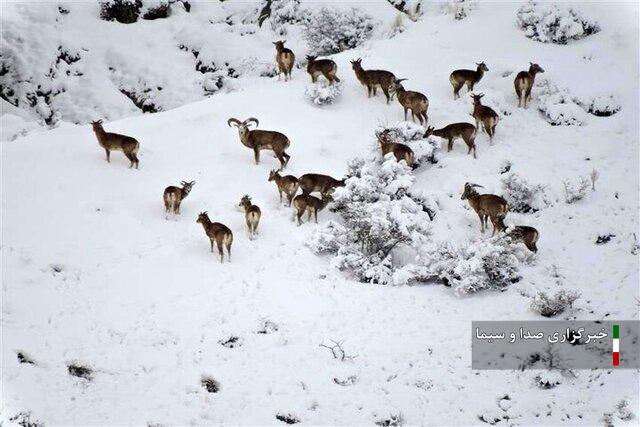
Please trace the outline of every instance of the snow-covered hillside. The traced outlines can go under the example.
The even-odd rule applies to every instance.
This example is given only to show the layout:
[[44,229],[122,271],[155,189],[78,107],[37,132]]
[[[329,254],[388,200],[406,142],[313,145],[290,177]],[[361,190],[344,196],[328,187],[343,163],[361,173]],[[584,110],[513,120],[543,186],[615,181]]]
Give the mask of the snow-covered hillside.
[[[2,100],[2,420],[8,425],[278,425],[287,420],[309,425],[401,425],[463,425],[490,424],[507,425],[638,425],[639,371],[472,371],[470,333],[472,320],[542,320],[530,306],[538,292],[577,291],[582,296],[557,319],[639,319],[638,241],[639,206],[638,5],[633,3],[579,5],[584,13],[598,19],[600,32],[562,46],[527,39],[515,20],[521,3],[476,3],[460,21],[438,4],[430,4],[416,22],[403,18],[404,31],[397,33],[399,13],[386,2],[354,3],[379,23],[371,40],[357,48],[334,55],[342,92],[332,105],[316,106],[305,97],[310,80],[304,69],[294,69],[292,82],[259,75],[263,67],[274,70],[274,40],[283,38],[301,61],[308,50],[297,23],[282,38],[269,25],[246,37],[236,34],[249,26],[221,24],[232,8],[238,15],[259,9],[258,2],[195,2],[190,13],[180,11],[166,19],[126,25],[98,20],[98,5],[72,3],[68,15],[32,3],[3,4],[3,41],[21,54],[14,64],[23,71],[47,69],[50,60],[28,46],[37,37],[39,47],[61,43],[82,51],[83,60],[60,67],[77,67],[82,74],[56,100],[61,115],[52,129],[35,123],[44,117],[34,108],[17,109]],[[278,160],[264,151],[259,166],[226,119],[258,117],[261,129],[279,130],[289,136],[291,160],[285,172],[298,176],[312,171],[343,178],[352,157],[367,157],[378,148],[374,131],[404,119],[397,99],[387,106],[382,95],[368,99],[349,62],[360,56],[364,67],[389,70],[429,98],[429,125],[438,128],[457,121],[471,121],[471,100],[465,90],[454,102],[448,77],[451,71],[485,61],[489,70],[475,88],[501,116],[493,146],[483,132],[476,137],[478,160],[468,156],[463,141],[457,140],[451,153],[438,149],[436,164],[424,163],[413,172],[415,189],[433,199],[437,214],[429,224],[432,241],[462,245],[482,238],[477,216],[460,195],[466,181],[484,185],[485,192],[506,195],[505,178],[545,187],[534,213],[509,212],[506,223],[533,226],[540,232],[539,251],[520,266],[521,279],[503,291],[462,296],[436,282],[391,286],[359,283],[349,271],[336,271],[329,257],[315,255],[308,245],[323,222],[340,217],[327,209],[319,213],[319,224],[294,224],[292,209],[279,204],[276,186],[266,179]],[[247,69],[204,100],[202,76],[190,51],[162,51],[163,44],[196,46],[209,56],[232,54]],[[90,125],[82,123],[105,117],[105,129],[139,139],[140,170],[128,169],[128,160],[116,151],[107,164]],[[232,262],[220,264],[196,218],[204,210],[234,231]],[[145,78],[149,87],[164,87],[156,96],[165,111],[145,115],[114,85],[116,81],[143,87],[135,78]],[[512,79],[532,61],[542,65],[529,109],[518,109]],[[177,216],[165,219],[162,191],[184,179],[197,181]],[[263,210],[258,237],[250,241],[238,202],[245,193]],[[611,97],[622,107],[613,116],[601,117],[586,112],[594,101]],[[589,183],[581,199],[567,204],[565,192],[596,170],[595,192]],[[552,126],[547,118],[577,113],[583,125]],[[70,375],[70,365],[91,368],[90,379]],[[340,341],[347,357],[336,359],[327,347]],[[539,376],[560,383],[548,389],[538,386]],[[216,380],[217,393],[203,388],[202,379]],[[104,69],[106,59],[131,68]],[[632,414],[629,419],[619,407],[624,400]],[[340,2],[312,2],[314,9],[326,3],[343,8]],[[544,100],[554,108],[538,111]]]

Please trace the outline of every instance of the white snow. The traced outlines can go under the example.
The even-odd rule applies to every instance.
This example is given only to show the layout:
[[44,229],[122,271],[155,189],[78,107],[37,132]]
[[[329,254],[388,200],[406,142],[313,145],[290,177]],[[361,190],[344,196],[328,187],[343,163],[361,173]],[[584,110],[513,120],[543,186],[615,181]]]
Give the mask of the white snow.
[[[542,320],[529,306],[538,292],[576,291],[581,294],[570,313],[578,319],[638,319],[639,263],[634,246],[639,224],[638,115],[638,6],[634,3],[592,3],[581,5],[587,14],[598,17],[601,32],[564,46],[533,42],[515,25],[519,3],[476,3],[471,14],[459,21],[440,13],[440,5],[427,6],[419,21],[404,20],[405,31],[384,39],[398,12],[383,0],[353,3],[381,22],[379,34],[359,48],[333,55],[343,87],[335,103],[318,108],[304,98],[310,76],[297,67],[290,82],[258,76],[274,62],[273,40],[285,38],[300,60],[307,50],[295,24],[283,38],[266,25],[256,34],[240,35],[243,26],[220,26],[229,9],[248,12],[257,8],[258,2],[196,2],[191,15],[181,11],[167,19],[125,25],[99,20],[97,3],[70,3],[70,14],[59,18],[54,4],[2,3],[3,40],[18,68],[56,89],[60,83],[67,90],[54,101],[61,120],[50,130],[35,124],[34,113],[17,112],[2,103],[2,424],[13,425],[25,417],[50,425],[280,425],[275,414],[291,414],[307,425],[369,425],[399,413],[407,425],[472,425],[499,420],[499,425],[599,425],[608,413],[616,425],[638,424],[638,371],[592,370],[561,376],[556,372],[471,371],[471,320]],[[470,121],[471,98],[453,99],[448,73],[484,60],[489,69],[475,91],[494,94],[492,106],[504,105],[492,147],[485,133],[477,134],[478,160],[468,156],[463,142],[457,140],[451,153],[439,152],[439,163],[414,170],[416,190],[428,195],[439,208],[429,227],[434,241],[461,244],[483,238],[477,216],[459,196],[466,181],[485,185],[485,192],[501,194],[504,165],[531,182],[544,185],[549,204],[533,214],[508,213],[508,224],[536,226],[541,235],[533,262],[520,268],[521,280],[503,292],[483,292],[461,297],[439,283],[380,286],[360,283],[330,266],[330,258],[314,255],[307,244],[321,224],[294,225],[291,209],[279,204],[276,186],[266,178],[278,160],[264,152],[259,166],[226,119],[258,117],[261,129],[279,130],[291,138],[289,174],[325,173],[341,179],[351,158],[367,156],[375,141],[374,130],[401,121],[404,113],[396,100],[387,106],[381,94],[369,100],[348,62],[362,56],[364,68],[386,69],[408,79],[405,87],[429,96],[429,124],[437,128],[458,121]],[[539,112],[539,87],[534,87],[530,108],[518,110],[512,79],[532,61],[546,69],[544,76],[580,100],[612,95],[622,109],[610,117],[585,114],[583,126],[551,126]],[[204,59],[226,58],[245,73],[225,89],[203,100],[203,74],[195,71],[195,57],[189,51],[162,48],[180,44],[200,48]],[[103,116],[106,130],[130,135],[140,140],[140,170],[130,170],[122,153],[114,152],[108,165],[89,125],[80,123]],[[232,262],[220,264],[195,217],[203,210],[233,230]],[[113,86],[122,83],[141,88],[135,77],[143,78],[164,111],[145,115]],[[162,191],[184,179],[197,181],[176,219],[165,220]],[[85,53],[78,63],[59,63],[59,73],[80,71],[81,77],[44,79],[59,44]],[[238,202],[247,193],[263,212],[257,240],[249,240]],[[566,204],[563,183],[585,177],[598,170],[597,189],[575,203]],[[67,364],[75,362],[94,369],[92,382],[68,375]],[[340,362],[320,343],[340,342],[349,359]],[[221,385],[217,393],[206,392],[200,380],[211,377]],[[241,345],[231,349],[218,343],[239,336]],[[326,209],[319,214],[320,224],[338,217]],[[36,364],[19,363],[15,352],[25,352]],[[600,234],[615,234],[609,244],[594,244]],[[547,390],[535,384],[541,380],[559,383]],[[629,401],[623,412],[616,409],[621,400]]]

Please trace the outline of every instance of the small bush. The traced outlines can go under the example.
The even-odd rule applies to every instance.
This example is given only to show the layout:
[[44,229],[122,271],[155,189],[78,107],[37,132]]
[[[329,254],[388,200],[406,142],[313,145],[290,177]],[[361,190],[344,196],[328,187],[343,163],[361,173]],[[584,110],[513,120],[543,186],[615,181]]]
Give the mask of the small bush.
[[425,195],[418,198],[411,195],[410,189],[415,179],[409,167],[396,161],[391,154],[380,161],[377,152],[368,159],[353,159],[349,165],[349,176],[344,187],[335,190],[331,207],[340,217],[340,221],[329,221],[319,228],[308,245],[317,253],[329,253],[333,255],[331,263],[337,269],[350,271],[359,281],[382,284],[403,284],[412,278],[402,270],[411,266],[397,259],[394,263],[393,254],[397,248],[401,247],[409,249],[422,247],[430,234],[430,217],[425,208]]
[[144,5],[142,12],[142,18],[146,20],[151,20],[169,18],[171,10],[171,5],[170,0],[145,0]]
[[107,21],[112,21],[114,20],[121,23],[128,24],[136,22],[140,13],[142,6],[142,0],[107,0],[100,2],[100,18]]
[[539,292],[533,299],[531,306],[531,309],[536,312],[545,317],[554,317],[572,307],[572,305],[581,295],[577,292],[573,291],[559,290],[554,296],[550,296],[543,292]]
[[539,388],[545,390],[553,388],[563,383],[563,378],[559,371],[543,371],[537,374],[533,379],[534,384]]
[[582,100],[578,102],[583,109],[589,113],[599,117],[605,117],[613,115],[620,111],[622,108],[618,99],[612,95],[597,95],[587,100]]
[[450,0],[442,5],[443,12],[452,16],[456,20],[460,20],[464,19],[469,16],[470,12],[476,7],[476,0]]
[[70,375],[85,379],[89,381],[93,380],[93,373],[94,373],[93,369],[87,366],[84,366],[77,363],[72,363],[67,366]]
[[582,176],[578,180],[574,182],[567,180],[563,181],[565,196],[565,203],[572,204],[583,199],[589,194],[589,190],[593,187],[592,186],[590,179],[586,177]]
[[315,83],[310,83],[305,86],[305,96],[313,105],[321,106],[333,104],[339,97],[342,90],[342,84],[337,82],[333,84],[328,84],[323,81],[319,81]]
[[423,255],[424,264],[420,274],[425,277],[438,278],[447,286],[453,287],[456,295],[460,296],[474,293],[484,290],[504,290],[510,285],[521,280],[518,272],[519,264],[526,259],[526,255],[520,247],[513,245],[508,237],[501,235],[484,240],[479,240],[457,247],[446,241],[437,243],[434,249]]
[[583,125],[586,121],[586,114],[583,108],[578,105],[567,89],[560,89],[548,79],[542,79],[536,83],[539,93],[539,102],[538,109],[543,115],[546,121],[553,125]]
[[220,391],[221,387],[219,382],[212,378],[208,376],[202,376],[201,379],[201,384],[203,388],[205,388],[206,391],[210,393],[216,393]]
[[525,36],[537,41],[545,43],[567,44],[571,40],[577,40],[583,38],[600,30],[598,23],[584,16],[576,9],[568,5],[548,3],[539,3],[531,1],[522,6],[517,13],[517,22],[519,27],[525,32]]
[[404,418],[401,412],[395,414],[391,413],[388,417],[374,421],[376,425],[382,427],[398,427],[404,425]]
[[532,213],[544,208],[547,204],[544,197],[545,186],[540,184],[534,185],[528,182],[516,173],[510,173],[501,179],[504,193],[504,197],[508,203],[510,211],[521,213]]
[[287,424],[296,424],[300,422],[300,419],[296,416],[290,413],[286,414],[285,414],[280,413],[276,414],[276,419]]
[[358,8],[353,8],[348,11],[334,8],[324,7],[312,15],[308,22],[303,24],[303,36],[307,42],[309,53],[320,56],[329,55],[355,48],[363,43],[370,37],[374,27],[374,19]]

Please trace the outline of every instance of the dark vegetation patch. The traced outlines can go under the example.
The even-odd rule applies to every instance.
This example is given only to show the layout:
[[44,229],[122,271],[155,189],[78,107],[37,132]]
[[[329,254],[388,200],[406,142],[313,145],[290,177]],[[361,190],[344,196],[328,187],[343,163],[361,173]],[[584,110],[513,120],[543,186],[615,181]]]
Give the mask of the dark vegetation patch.
[[228,348],[236,348],[241,346],[242,345],[242,341],[239,337],[235,336],[231,336],[225,340],[219,340],[218,342],[219,344]]
[[34,365],[36,364],[34,360],[29,356],[25,353],[19,350],[16,354],[19,363],[26,364],[30,364]]
[[290,413],[286,414],[285,414],[280,413],[276,414],[276,419],[287,424],[296,424],[300,422],[300,419],[296,416]]
[[104,1],[100,3],[100,18],[106,21],[116,21],[125,24],[130,24],[136,22],[140,13],[142,6],[142,0],[112,0],[110,1]]
[[603,235],[599,235],[597,238],[595,243],[599,245],[601,244],[605,244],[611,241],[611,239],[615,237],[615,235],[613,234],[607,234]]
[[220,391],[221,387],[220,383],[211,377],[207,376],[203,376],[201,379],[201,383],[202,387],[206,389],[207,392],[212,393],[217,393]]
[[69,374],[73,376],[85,379],[90,382],[93,378],[93,373],[94,373],[93,369],[87,366],[84,366],[77,363],[72,363],[67,366]]

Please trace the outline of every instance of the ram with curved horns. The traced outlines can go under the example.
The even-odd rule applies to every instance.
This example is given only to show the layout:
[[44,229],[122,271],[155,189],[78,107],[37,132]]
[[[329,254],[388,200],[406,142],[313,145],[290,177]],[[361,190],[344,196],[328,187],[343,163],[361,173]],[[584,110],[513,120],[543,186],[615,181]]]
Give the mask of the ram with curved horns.
[[233,118],[228,119],[228,124],[231,128],[232,124],[237,127],[241,143],[254,151],[254,158],[257,165],[260,161],[260,150],[269,150],[273,151],[275,155],[281,163],[281,170],[286,167],[290,157],[285,151],[290,145],[290,141],[287,136],[279,132],[255,129],[250,130],[249,127],[253,122],[256,126],[260,125],[258,119],[251,117],[243,121]]

